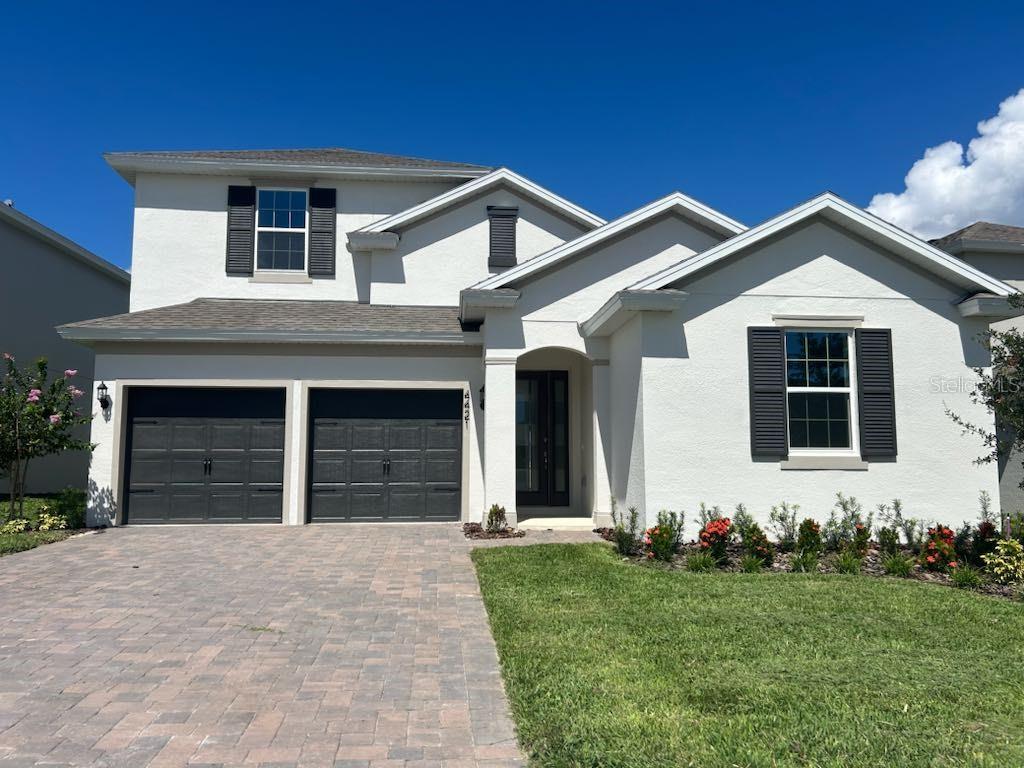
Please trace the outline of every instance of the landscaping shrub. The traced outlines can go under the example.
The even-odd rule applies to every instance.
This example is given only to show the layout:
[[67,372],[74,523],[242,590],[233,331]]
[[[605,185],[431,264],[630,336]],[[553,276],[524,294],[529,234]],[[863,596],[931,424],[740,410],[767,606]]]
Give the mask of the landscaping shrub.
[[955,535],[952,529],[939,523],[927,530],[927,539],[920,556],[920,563],[926,570],[935,571],[945,571],[952,567],[956,568],[957,562],[954,544]]
[[740,560],[739,566],[741,571],[745,573],[760,573],[763,569],[763,562],[761,558],[755,555],[745,554]]
[[983,557],[986,572],[998,583],[1005,584],[1024,582],[1024,545],[1014,539],[1005,539],[997,542],[994,551]]
[[769,517],[770,521],[770,527],[775,535],[780,552],[792,552],[796,546],[798,526],[797,521],[797,513],[800,505],[790,505],[784,501],[778,505],[772,507]]
[[686,563],[687,570],[694,572],[711,572],[717,567],[717,563],[714,557],[707,551],[692,552],[687,558]]
[[717,505],[709,507],[703,502],[700,502],[698,512],[698,521],[702,529],[710,522],[714,520],[719,520],[723,518],[723,514],[721,508]]
[[629,508],[628,522],[619,515],[614,497],[611,500],[611,515],[613,523],[613,539],[618,553],[622,556],[629,556],[635,553],[639,548],[639,515],[637,507],[633,506]]
[[845,574],[860,574],[862,566],[862,561],[853,549],[847,549],[839,554],[836,560],[836,568],[837,572]]
[[37,526],[37,531],[48,531],[63,530],[68,528],[67,520],[62,516],[48,512],[44,512],[39,518]]
[[745,505],[741,503],[736,505],[732,520],[735,531],[742,543],[746,540],[747,532],[751,527],[757,525],[753,517],[748,511]]
[[816,559],[822,548],[821,528],[818,523],[811,518],[806,518],[800,524],[797,534],[795,545],[795,550],[798,555],[806,553],[812,553]]
[[21,518],[16,518],[0,525],[0,535],[10,535],[27,532],[30,527],[29,521]]
[[1000,537],[995,523],[989,520],[982,520],[977,526],[972,537],[972,555],[971,564],[977,567],[983,566],[983,559],[985,555],[992,553],[995,549]]
[[699,540],[701,549],[709,553],[718,565],[726,564],[728,558],[727,548],[732,536],[732,524],[730,518],[711,519],[704,525],[699,534]]
[[913,558],[906,557],[897,553],[886,556],[881,563],[886,574],[902,578],[907,578],[912,574],[913,570],[914,562]]
[[880,552],[884,555],[895,555],[900,553],[900,542],[898,529],[892,526],[882,526],[877,529],[877,534]]
[[485,527],[488,533],[498,533],[508,527],[505,508],[497,504],[493,504],[488,512]]
[[671,561],[675,553],[682,542],[684,523],[683,515],[664,510],[659,512],[657,525],[646,530],[643,540],[648,558],[666,562]]
[[741,531],[741,541],[746,557],[756,557],[764,567],[771,567],[774,557],[774,549],[767,536],[756,522],[751,522],[744,531]]
[[895,528],[902,533],[907,546],[916,554],[920,553],[924,538],[924,523],[914,518],[904,518],[901,499],[894,499],[890,505],[880,504],[878,508],[880,517],[889,526]]
[[816,573],[818,570],[818,555],[816,551],[808,550],[796,553],[793,557],[790,564],[791,571],[797,573]]
[[951,582],[954,587],[962,589],[973,590],[979,589],[984,584],[984,580],[980,571],[969,565],[965,565],[951,570]]
[[84,490],[71,487],[66,487],[58,493],[52,504],[53,513],[66,519],[68,529],[77,529],[84,528],[86,524],[86,516],[87,496]]
[[874,513],[869,513],[866,519],[862,513],[862,506],[854,496],[847,497],[837,491],[836,497],[837,501],[822,531],[823,544],[826,550],[836,552],[852,548],[860,557],[866,555]]

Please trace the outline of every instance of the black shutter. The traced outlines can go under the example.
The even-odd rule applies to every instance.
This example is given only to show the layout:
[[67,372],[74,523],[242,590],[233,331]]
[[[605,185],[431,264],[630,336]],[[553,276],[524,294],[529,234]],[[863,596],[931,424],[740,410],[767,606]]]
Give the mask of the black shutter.
[[309,192],[310,222],[309,239],[308,272],[310,277],[334,277],[336,272],[336,188],[311,188]]
[[256,188],[249,186],[228,186],[228,225],[226,259],[226,273],[230,275],[253,275]]
[[493,267],[510,267],[516,265],[516,226],[518,215],[518,207],[488,206],[487,210],[490,224],[490,240],[488,266]]
[[751,435],[751,455],[756,457],[785,458],[788,454],[788,436],[786,416],[786,403],[784,337],[783,329],[776,327],[748,327],[748,353]]
[[861,455],[863,459],[893,458],[897,454],[894,397],[894,384],[891,333],[890,329],[856,329],[855,334],[857,368]]

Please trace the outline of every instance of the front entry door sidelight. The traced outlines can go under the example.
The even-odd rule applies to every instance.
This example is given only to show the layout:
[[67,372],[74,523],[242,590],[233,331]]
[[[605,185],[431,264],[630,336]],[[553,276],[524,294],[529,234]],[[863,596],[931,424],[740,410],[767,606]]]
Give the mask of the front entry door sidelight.
[[517,373],[516,392],[516,485],[518,506],[569,506],[569,430],[568,373],[564,371],[525,371]]

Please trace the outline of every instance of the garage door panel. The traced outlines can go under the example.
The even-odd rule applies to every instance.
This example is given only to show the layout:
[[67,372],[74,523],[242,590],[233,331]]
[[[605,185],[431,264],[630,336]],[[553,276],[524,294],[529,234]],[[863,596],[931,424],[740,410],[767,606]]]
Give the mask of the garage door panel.
[[457,456],[445,457],[429,456],[424,464],[425,469],[424,480],[428,483],[451,483],[458,484],[461,476],[461,459]]
[[284,391],[271,389],[238,389],[131,387],[126,390],[128,410],[128,438],[125,504],[127,522],[280,522],[282,513],[282,492],[284,472]]
[[432,424],[425,427],[425,447],[429,450],[446,449],[458,450],[461,444],[461,436],[462,424]]
[[175,451],[182,450],[203,450],[207,444],[207,425],[190,421],[171,422],[171,435],[170,448]]
[[249,481],[252,484],[275,484],[280,485],[284,474],[284,469],[283,458],[277,457],[253,457],[250,462]]
[[457,390],[312,390],[310,399],[309,520],[314,521],[459,520],[461,512],[462,438],[462,392]]
[[259,421],[251,426],[250,448],[254,450],[280,450],[284,444],[285,432],[284,420],[278,421]]

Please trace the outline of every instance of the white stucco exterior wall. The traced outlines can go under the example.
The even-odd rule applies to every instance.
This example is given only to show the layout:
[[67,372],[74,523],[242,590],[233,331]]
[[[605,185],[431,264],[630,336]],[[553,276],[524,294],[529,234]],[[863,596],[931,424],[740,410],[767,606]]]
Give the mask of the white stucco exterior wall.
[[454,306],[458,304],[460,291],[496,272],[488,266],[489,234],[488,206],[518,206],[519,215],[516,225],[516,256],[520,263],[587,232],[585,227],[562,217],[507,189],[497,189],[489,193],[472,199],[400,231],[400,243],[394,251],[375,251],[372,258],[370,302],[378,304],[432,305]]
[[[198,297],[339,300],[358,300],[360,287],[369,292],[355,260],[347,248],[346,233],[420,203],[456,186],[458,182],[408,182],[315,180],[309,178],[263,184],[247,178],[143,173],[136,178],[132,268],[131,311],[186,302]],[[336,278],[299,283],[267,283],[225,273],[228,186],[251,184],[264,186],[306,188],[314,186],[337,189],[337,247]]]
[[289,354],[275,353],[275,349],[242,350],[207,347],[204,354],[183,349],[161,354],[157,352],[136,354],[101,351],[96,355],[97,379],[105,379],[113,401],[109,414],[97,414],[92,425],[92,441],[97,444],[90,469],[90,525],[115,523],[113,514],[120,501],[122,477],[119,465],[124,443],[126,386],[279,386],[287,389],[286,418],[285,523],[298,524],[304,522],[307,455],[308,389],[320,387],[442,388],[469,391],[472,405],[463,437],[463,519],[480,521],[484,505],[483,459],[483,433],[478,391],[483,383],[483,369],[478,348],[454,352],[441,350],[418,351],[414,348],[289,349]]
[[[816,222],[680,287],[691,295],[679,312],[668,314],[647,313],[643,316],[642,410],[644,427],[643,463],[646,517],[650,523],[660,509],[686,510],[690,521],[701,501],[729,510],[744,502],[760,522],[765,523],[771,506],[784,500],[801,505],[800,515],[826,520],[838,491],[858,497],[866,511],[895,498],[903,499],[906,515],[953,525],[977,518],[977,496],[982,489],[999,498],[995,465],[976,466],[971,462],[982,450],[976,440],[963,436],[944,411],[947,406],[976,423],[985,423],[987,414],[968,400],[971,367],[986,364],[987,356],[976,340],[985,323],[962,319],[954,305],[965,293],[825,224]],[[797,315],[862,315],[864,327],[892,328],[898,456],[896,462],[870,462],[866,470],[784,470],[781,463],[751,460],[746,327],[776,325],[772,315]],[[688,535],[697,533],[691,522]],[[938,391],[944,383],[951,391]]]

